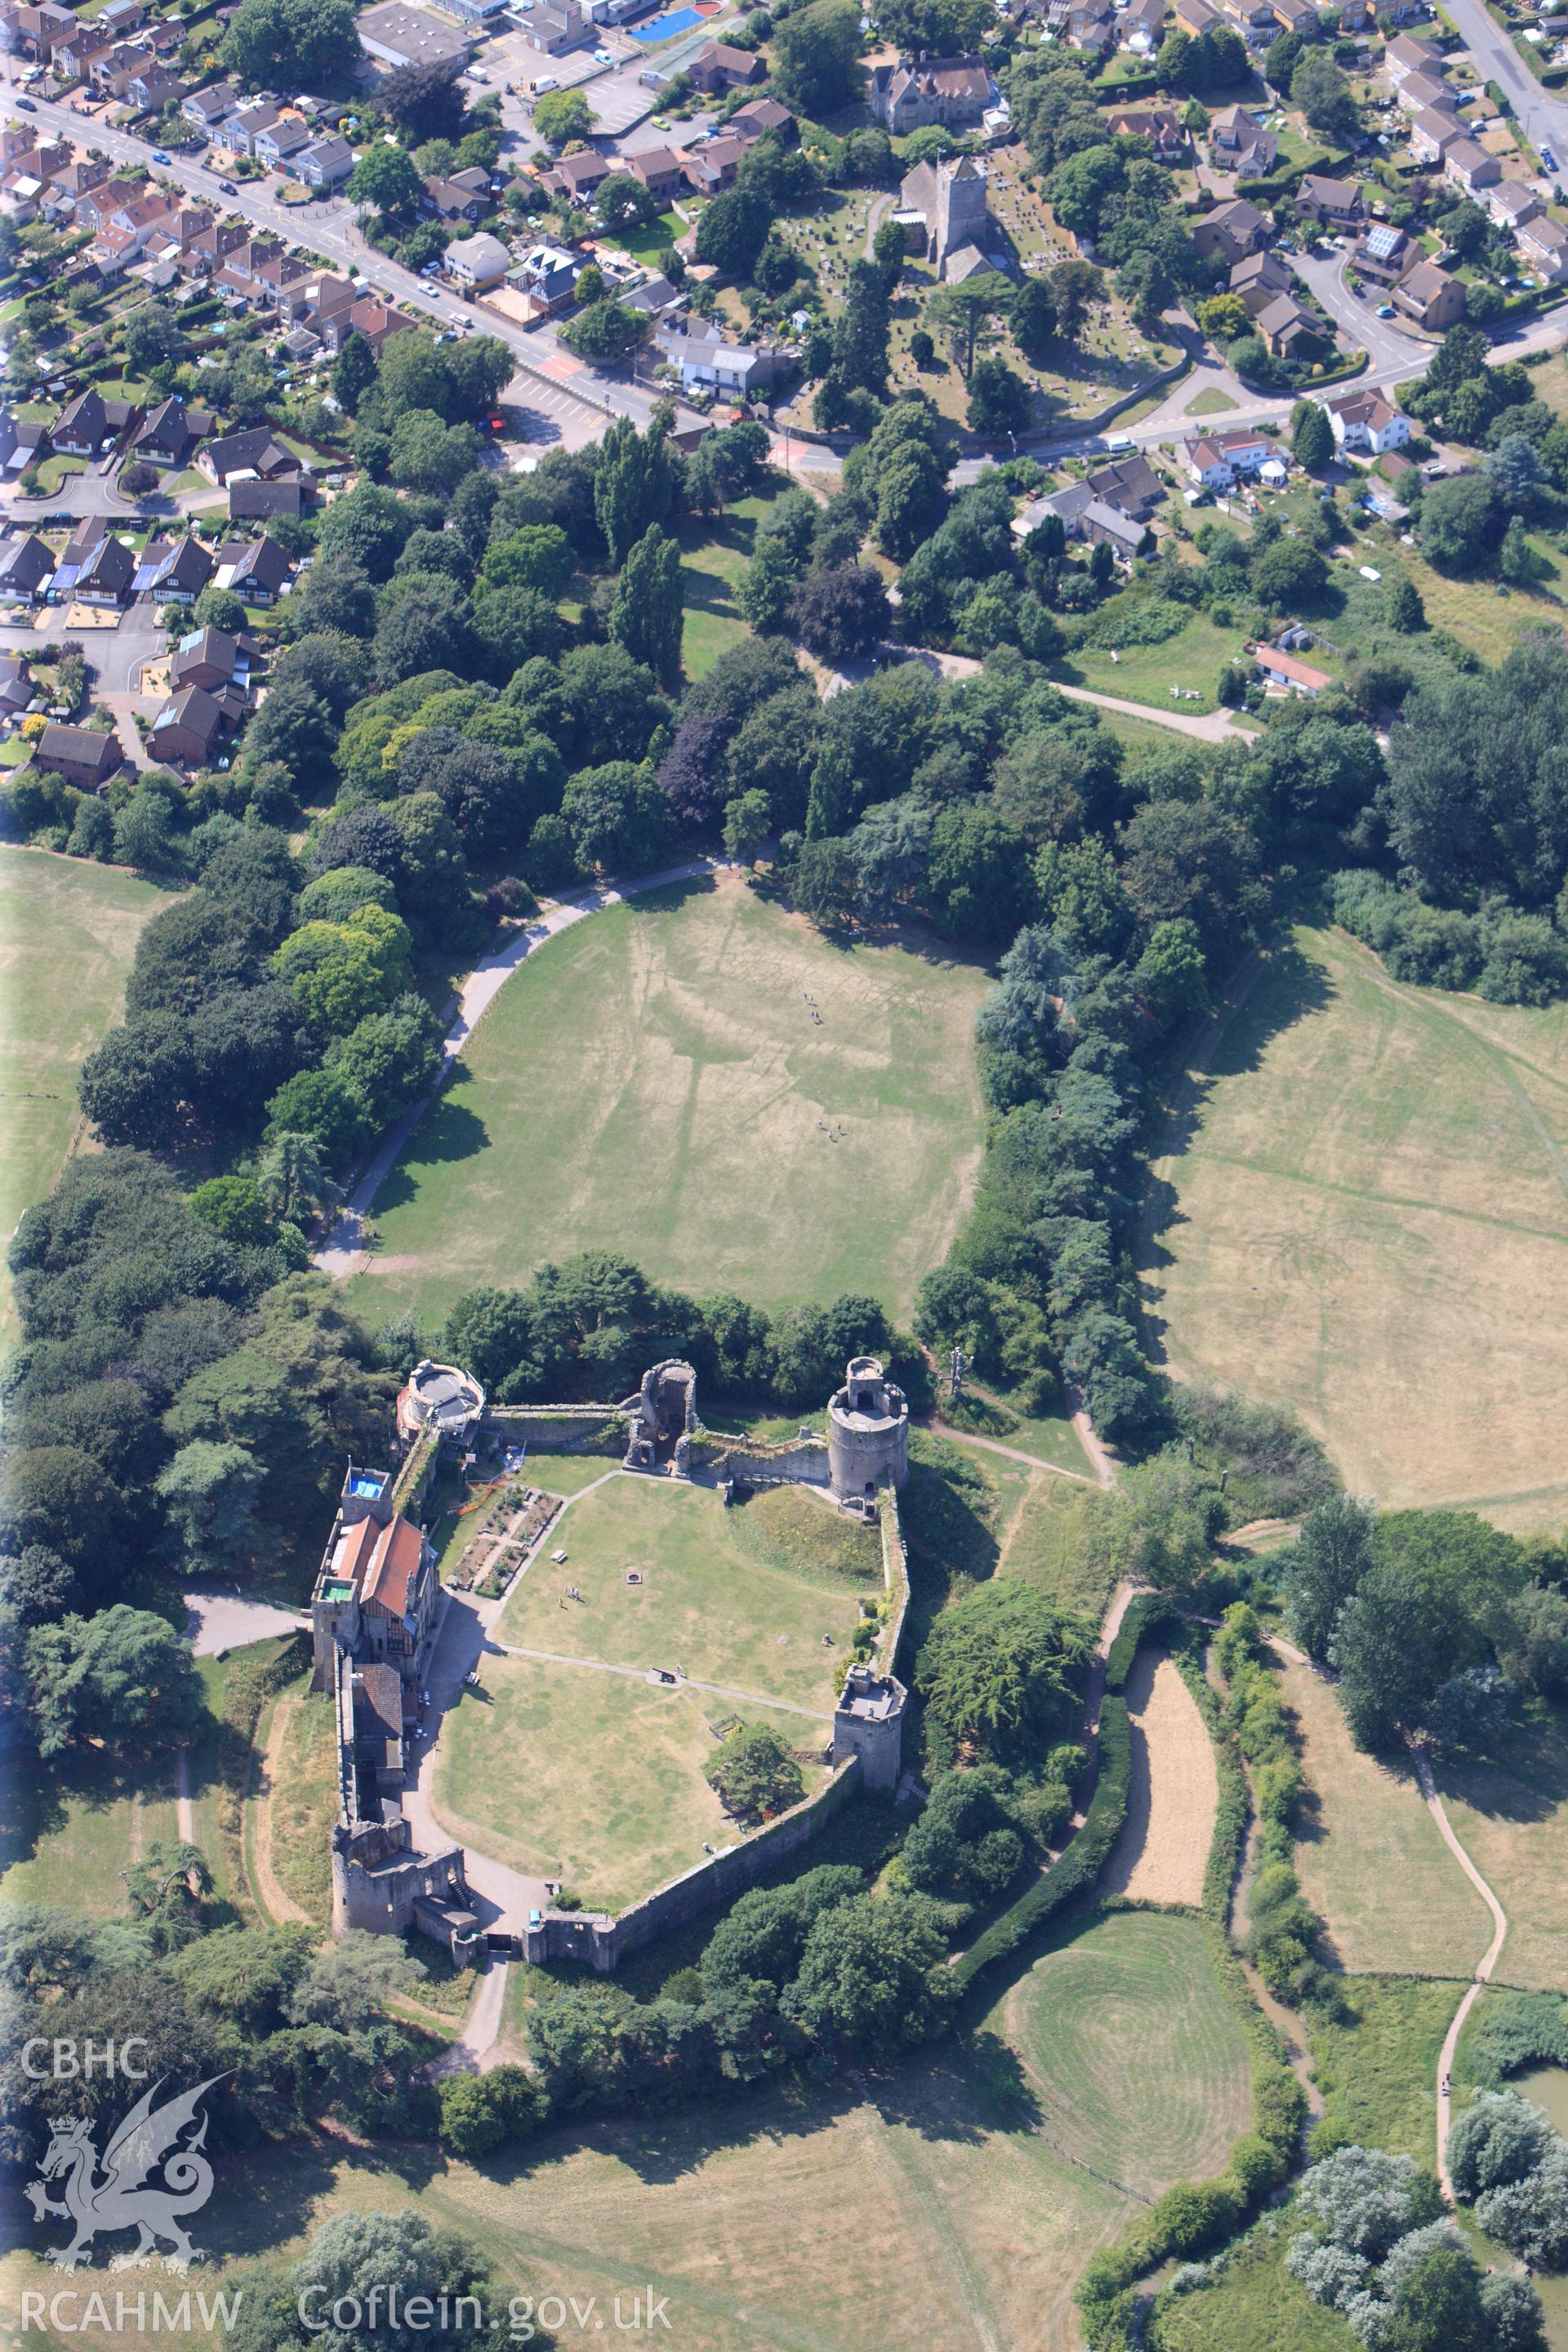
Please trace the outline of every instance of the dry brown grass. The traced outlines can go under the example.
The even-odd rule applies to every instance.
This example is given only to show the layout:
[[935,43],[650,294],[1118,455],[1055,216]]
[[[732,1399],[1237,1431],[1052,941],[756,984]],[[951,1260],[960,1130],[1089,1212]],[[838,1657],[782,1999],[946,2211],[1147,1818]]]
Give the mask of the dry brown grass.
[[1316,1806],[1296,1854],[1303,1895],[1326,1922],[1331,1945],[1346,1970],[1468,1976],[1490,1942],[1490,1916],[1447,1849],[1408,1766],[1363,1755],[1353,1747],[1335,1690],[1309,1667],[1289,1664],[1282,1674],[1283,1696],[1297,1717],[1303,1741],[1302,1766]]
[[1568,1376],[1568,1325],[1556,1310],[1568,1250],[1568,1007],[1531,1013],[1394,985],[1369,952],[1336,931],[1305,929],[1272,958],[1209,1056],[1179,1090],[1167,1156],[1157,1162],[1144,1293],[1173,1370],[1290,1407],[1324,1440],[1352,1489],[1375,1494],[1383,1506],[1463,1504],[1507,1526],[1557,1525],[1568,1512],[1568,1428],[1560,1408]]
[[1100,1883],[1104,1892],[1152,1902],[1199,1905],[1217,1808],[1218,1784],[1212,1743],[1195,1702],[1173,1661],[1145,1647],[1139,1654],[1126,1690],[1131,1727],[1131,1773],[1126,1822]]
[[1568,1992],[1568,1707],[1538,1708],[1510,1738],[1495,1761],[1441,1760],[1436,1777],[1453,1827],[1506,1911],[1510,1927],[1496,1973],[1507,1983]]

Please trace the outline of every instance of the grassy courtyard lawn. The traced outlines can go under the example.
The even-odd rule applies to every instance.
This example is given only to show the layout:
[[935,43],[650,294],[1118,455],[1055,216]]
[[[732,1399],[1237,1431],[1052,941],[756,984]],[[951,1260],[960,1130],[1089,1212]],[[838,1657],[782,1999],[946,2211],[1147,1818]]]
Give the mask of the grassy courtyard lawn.
[[[0,1144],[0,1228],[9,1234],[25,1209],[46,1195],[57,1179],[80,1120],[76,1103],[76,1072],[118,1015],[138,933],[149,916],[167,901],[166,895],[117,869],[16,846],[0,846],[0,999],[5,1010],[4,1093],[9,1106]],[[14,1339],[8,1277],[0,1272],[0,1341]]]
[[[740,1833],[701,1776],[717,1745],[710,1724],[742,1713],[748,1723],[764,1723],[801,1753],[826,1745],[828,1723],[760,1706],[736,1706],[703,1692],[651,1685],[637,1677],[521,1658],[486,1656],[479,1690],[468,1693],[443,1727],[434,1800],[440,1821],[455,1835],[530,1874],[557,1878],[588,1907],[619,1910],[702,1860],[704,1844],[733,1844]],[[806,1790],[820,1783],[821,1774],[807,1766]],[[566,1629],[570,1614],[552,1606],[558,1623]]]
[[1155,1160],[1141,1265],[1152,1338],[1176,1372],[1290,1408],[1325,1442],[1352,1491],[1374,1493],[1384,1507],[1453,1505],[1475,1507],[1505,1527],[1559,1526],[1568,1499],[1568,1439],[1559,1405],[1568,1373],[1568,1332],[1556,1310],[1568,1244],[1568,1184],[1561,1145],[1568,1131],[1568,1008],[1507,1008],[1394,983],[1370,952],[1338,931],[1303,929],[1268,957],[1233,1018],[1201,1034],[1170,1099],[1165,1154]]
[[[981,970],[887,946],[835,946],[734,879],[644,898],[592,917],[552,940],[507,982],[379,1197],[383,1252],[355,1286],[373,1321],[411,1307],[434,1324],[472,1284],[522,1279],[542,1261],[599,1246],[631,1256],[652,1279],[703,1296],[729,1288],[768,1308],[849,1290],[875,1295],[906,1316],[921,1276],[942,1260],[968,1200],[980,1156],[983,1113],[972,1045],[973,1016],[986,982]],[[814,1026],[802,996],[809,989],[824,1017]]]
[[1330,1941],[1342,1966],[1352,1973],[1415,1971],[1468,1977],[1490,1939],[1490,1916],[1443,1843],[1407,1764],[1369,1757],[1353,1748],[1336,1692],[1310,1669],[1291,1664],[1283,1671],[1283,1694],[1300,1728],[1302,1767],[1317,1810],[1306,1812],[1307,1832],[1297,1846],[1297,1866],[1305,1898],[1327,1923]]
[[619,1454],[591,1453],[557,1454],[543,1450],[536,1451],[530,1444],[520,1475],[521,1482],[551,1494],[573,1496],[618,1465]]
[[[804,1495],[778,1497],[794,1509],[738,1538],[731,1529],[766,1504],[779,1510],[771,1494],[727,1510],[717,1492],[627,1474],[585,1496],[560,1517],[545,1554],[515,1583],[492,1638],[502,1645],[644,1669],[682,1667],[692,1679],[830,1715],[836,1670],[858,1616],[860,1594],[876,1599],[882,1590],[879,1550],[873,1537]],[[831,1540],[814,1558],[790,1520],[809,1514]],[[801,1717],[796,1736],[799,1745],[816,1738],[816,1727]],[[560,1605],[567,1584],[579,1589],[584,1599]],[[548,1556],[558,1547],[569,1552],[564,1567]],[[641,1570],[641,1585],[626,1583],[627,1568]],[[795,1539],[787,1549],[773,1529]]]
[[[1129,647],[1113,662],[1110,650],[1079,648],[1051,664],[1050,675],[1058,680],[1189,716],[1201,715],[1219,708],[1216,690],[1222,669],[1243,650],[1243,632],[1237,625],[1223,629],[1205,613],[1195,610],[1179,635],[1159,646]],[[1172,695],[1173,685],[1184,690],[1179,697]],[[1196,702],[1185,698],[1188,693],[1196,693]]]
[[1234,399],[1217,387],[1210,386],[1198,394],[1188,405],[1184,413],[1188,416],[1203,416],[1233,411],[1238,405]]
[[177,1836],[173,1759],[165,1755],[138,1765],[132,1780],[98,1750],[85,1750],[53,1775],[7,1770],[0,1801],[0,1856],[8,1865],[0,1880],[0,1898],[8,1903],[37,1902],[66,1906],[97,1918],[129,1916],[122,1870],[143,1856],[154,1842]]
[[605,236],[604,241],[625,251],[651,268],[656,268],[661,252],[673,245],[685,233],[686,224],[673,210],[663,213],[652,221],[623,233]]
[[1442,1759],[1436,1776],[1457,1834],[1503,1906],[1511,1924],[1498,1972],[1508,1983],[1568,1992],[1568,1706],[1536,1704],[1494,1759]]

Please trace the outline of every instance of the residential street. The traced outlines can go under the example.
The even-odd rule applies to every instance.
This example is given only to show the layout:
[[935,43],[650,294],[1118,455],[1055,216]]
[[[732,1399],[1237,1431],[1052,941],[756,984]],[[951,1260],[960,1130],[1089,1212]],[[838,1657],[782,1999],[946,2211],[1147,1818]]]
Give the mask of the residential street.
[[[241,216],[297,251],[317,252],[349,275],[356,273],[376,291],[424,314],[439,328],[458,328],[467,319],[512,349],[531,389],[549,398],[554,427],[542,436],[546,441],[560,438],[566,411],[581,426],[574,443],[596,436],[609,418],[626,414],[645,428],[658,397],[651,389],[602,379],[583,369],[561,349],[550,323],[527,331],[404,269],[366,242],[355,226],[353,207],[342,198],[286,207],[270,194],[270,182],[237,182],[232,196],[220,192],[216,174],[187,155],[154,168],[145,142],[84,119],[70,107],[39,100],[33,109],[37,125],[80,147],[95,147],[117,161],[132,161],[177,184],[195,201]],[[6,58],[6,87],[15,89],[16,61]],[[682,423],[696,423],[696,416],[682,414]]]
[[1568,165],[1568,102],[1545,91],[1514,47],[1509,34],[1490,16],[1483,0],[1451,0],[1446,10],[1482,78],[1495,80],[1505,90],[1530,141],[1539,150],[1543,144],[1552,149],[1560,167]]

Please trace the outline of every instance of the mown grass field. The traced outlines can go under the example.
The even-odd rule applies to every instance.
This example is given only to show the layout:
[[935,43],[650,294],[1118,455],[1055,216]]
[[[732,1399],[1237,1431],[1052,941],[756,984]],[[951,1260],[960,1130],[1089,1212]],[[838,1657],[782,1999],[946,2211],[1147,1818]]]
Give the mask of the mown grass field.
[[[491,1638],[500,1645],[645,1669],[683,1667],[689,1677],[831,1714],[837,1658],[859,1615],[859,1597],[877,1599],[882,1589],[879,1545],[870,1530],[845,1526],[827,1507],[798,1495],[763,1496],[729,1511],[716,1491],[625,1475],[583,1496],[559,1517],[543,1553],[514,1585]],[[769,1525],[813,1535],[819,1519],[824,1542],[815,1560],[768,1538]],[[751,1521],[745,1541],[731,1532],[731,1520]],[[564,1566],[550,1557],[557,1548],[569,1553]],[[627,1569],[639,1570],[643,1582],[628,1585]],[[581,1601],[564,1599],[567,1586],[582,1593]]]
[[1283,1694],[1297,1720],[1302,1740],[1301,1761],[1311,1799],[1297,1850],[1297,1865],[1305,1898],[1324,1919],[1341,1965],[1352,1973],[1415,1971],[1467,1978],[1490,1941],[1490,1916],[1443,1843],[1407,1765],[1372,1758],[1354,1749],[1336,1693],[1310,1669],[1291,1664],[1282,1674]]
[[1568,1432],[1559,1406],[1568,1374],[1568,1329],[1556,1308],[1568,1244],[1568,1009],[1515,1010],[1393,983],[1369,952],[1338,931],[1303,928],[1268,961],[1229,1022],[1209,1027],[1170,1098],[1164,1152],[1156,1159],[1141,1260],[1150,1333],[1174,1371],[1290,1408],[1324,1441],[1352,1491],[1374,1493],[1383,1506],[1462,1504],[1513,1528],[1560,1524],[1568,1507]]
[[[1198,716],[1219,708],[1216,688],[1223,668],[1243,651],[1243,632],[1239,626],[1220,627],[1207,613],[1195,610],[1180,634],[1159,646],[1121,648],[1114,662],[1110,649],[1079,648],[1050,666],[1052,677],[1186,716]],[[1180,696],[1172,696],[1173,685],[1183,690]]]
[[[151,914],[167,902],[166,895],[121,870],[23,847],[0,845],[0,1083],[6,1108],[0,1131],[0,1228],[8,1238],[24,1209],[48,1193],[79,1125],[75,1080],[81,1063],[117,1018],[138,934]],[[15,1339],[8,1276],[0,1267],[0,1344]]]
[[1502,1905],[1511,1923],[1497,1973],[1510,1984],[1568,1992],[1568,1707],[1536,1706],[1493,1759],[1442,1759],[1435,1773],[1455,1831]]
[[0,1880],[0,1901],[60,1904],[98,1919],[129,1916],[122,1870],[144,1856],[154,1843],[178,1835],[172,1757],[139,1762],[133,1774],[124,1773],[96,1750],[87,1750],[55,1776],[26,1775],[11,1767],[0,1778],[0,1855],[5,1865]]
[[[376,1207],[384,1250],[355,1287],[373,1320],[411,1307],[434,1324],[472,1284],[523,1281],[540,1261],[600,1246],[632,1256],[652,1278],[703,1296],[730,1288],[767,1307],[855,1289],[907,1314],[921,1276],[941,1261],[963,1211],[980,1162],[982,1116],[971,1025],[986,982],[980,969],[892,947],[836,946],[731,878],[612,908],[555,938],[508,981],[386,1184]],[[814,1025],[804,995],[810,991],[823,1017]]]
[[[236,2285],[243,2258],[277,2249],[290,2256],[322,2219],[343,2210],[396,2210],[410,2203],[478,2245],[504,2295],[596,2297],[609,2336],[614,2295],[666,2295],[668,2327],[654,2334],[681,2352],[840,2352],[840,2347],[920,2344],[926,2352],[1068,2352],[1080,2341],[1069,2293],[1088,2260],[1136,2209],[1108,2174],[1145,2196],[1218,2166],[1247,2118],[1247,2072],[1239,2035],[1215,1984],[1202,1932],[1192,1920],[1131,1913],[1104,1921],[1042,1960],[965,2032],[889,2072],[794,2095],[762,2091],[730,2105],[558,2128],[478,2169],[395,2141],[368,2151],[318,2143],[228,2156],[204,2220],[204,2289]],[[31,2255],[15,2264],[15,2286],[58,2284]],[[109,2330],[109,2352],[132,2352],[132,2337]],[[576,2340],[570,2316],[557,2341]]]

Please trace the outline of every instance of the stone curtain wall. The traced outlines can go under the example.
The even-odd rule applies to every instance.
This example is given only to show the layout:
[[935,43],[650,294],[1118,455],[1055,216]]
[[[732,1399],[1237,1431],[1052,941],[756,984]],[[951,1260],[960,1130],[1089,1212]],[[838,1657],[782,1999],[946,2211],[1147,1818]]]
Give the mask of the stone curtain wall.
[[522,1941],[530,1961],[569,1959],[588,1963],[601,1972],[611,1972],[621,1959],[673,1927],[684,1925],[752,1887],[774,1864],[804,1846],[842,1807],[858,1785],[861,1769],[858,1757],[839,1766],[823,1788],[739,1844],[706,1859],[618,1916],[547,1913],[540,1928],[529,1930]]

